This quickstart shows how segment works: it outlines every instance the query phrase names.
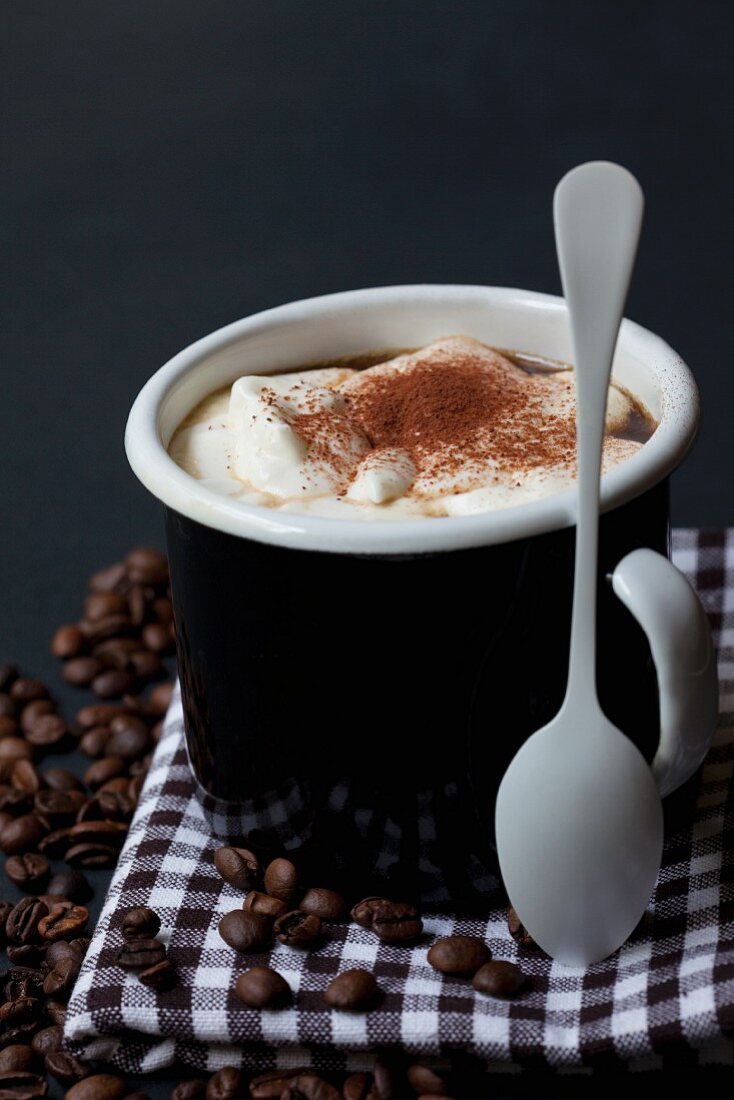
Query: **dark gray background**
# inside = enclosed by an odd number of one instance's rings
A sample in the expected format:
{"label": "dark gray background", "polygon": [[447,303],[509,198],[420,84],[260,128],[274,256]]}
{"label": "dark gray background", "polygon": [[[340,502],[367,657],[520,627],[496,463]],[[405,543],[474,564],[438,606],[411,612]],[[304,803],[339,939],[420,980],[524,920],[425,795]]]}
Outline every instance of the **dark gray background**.
{"label": "dark gray background", "polygon": [[141,383],[171,354],[200,335],[244,314],[285,300],[357,286],[418,281],[486,282],[558,291],[549,203],[555,182],[575,162],[598,157],[620,160],[638,175],[648,196],[647,219],[628,314],[666,337],[691,365],[702,388],[706,413],[700,443],[674,483],[674,516],[678,523],[720,525],[734,520],[734,491],[730,471],[732,216],[732,8],[728,0],[680,3],[669,0],[238,0],[2,0],[0,98],[3,106],[2,375],[0,434],[3,522],[0,538],[0,651],[60,684],[46,647],[54,625],[77,614],[86,575],[136,542],[162,542],[158,509],[129,474],[121,445],[126,412]]}

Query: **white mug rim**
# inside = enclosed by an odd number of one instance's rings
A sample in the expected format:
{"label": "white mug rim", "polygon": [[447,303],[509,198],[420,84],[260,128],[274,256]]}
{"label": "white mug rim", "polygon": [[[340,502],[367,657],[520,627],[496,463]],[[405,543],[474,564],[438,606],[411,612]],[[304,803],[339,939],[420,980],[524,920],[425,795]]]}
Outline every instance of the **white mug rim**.
{"label": "white mug rim", "polygon": [[[403,302],[462,303],[482,301],[566,313],[565,301],[556,296],[515,288],[428,284],[361,289],[299,300],[250,315],[200,338],[165,363],[140,390],[129,415],[125,436],[126,453],[132,469],[147,489],[173,511],[223,533],[283,547],[324,552],[378,555],[429,553],[505,543],[574,525],[576,497],[574,488],[538,500],[486,513],[464,516],[423,518],[393,522],[334,519],[250,505],[211,491],[176,465],[163,445],[159,428],[160,409],[174,386],[190,371],[227,346],[280,325]],[[625,318],[619,339],[635,346],[640,357],[650,363],[662,396],[663,412],[657,430],[640,451],[611,470],[602,480],[602,508],[605,512],[635,498],[664,479],[680,464],[695,439],[700,416],[698,386],[681,358],[663,339]]]}

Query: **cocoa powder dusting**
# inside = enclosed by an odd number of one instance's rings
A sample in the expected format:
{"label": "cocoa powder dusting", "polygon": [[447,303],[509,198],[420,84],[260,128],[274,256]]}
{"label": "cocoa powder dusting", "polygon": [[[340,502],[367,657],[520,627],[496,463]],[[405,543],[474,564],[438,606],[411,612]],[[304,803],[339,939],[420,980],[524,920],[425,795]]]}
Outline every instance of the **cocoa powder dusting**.
{"label": "cocoa powder dusting", "polygon": [[349,415],[360,425],[374,447],[400,447],[409,453],[423,478],[472,472],[469,468],[481,464],[484,476],[489,461],[500,470],[510,468],[520,474],[536,467],[566,464],[575,458],[575,418],[550,414],[543,408],[548,386],[558,387],[558,379],[529,375],[498,355],[488,359],[448,350],[430,362],[416,364],[406,371],[373,376],[345,393]]}

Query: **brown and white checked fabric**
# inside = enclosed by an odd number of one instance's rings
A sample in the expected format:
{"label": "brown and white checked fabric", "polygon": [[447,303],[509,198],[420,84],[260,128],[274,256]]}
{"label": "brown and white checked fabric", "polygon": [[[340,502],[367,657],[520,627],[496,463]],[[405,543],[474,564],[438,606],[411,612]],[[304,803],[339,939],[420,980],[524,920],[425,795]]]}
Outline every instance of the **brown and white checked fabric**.
{"label": "brown and white checked fabric", "polygon": [[[94,937],[69,1007],[65,1036],[82,1055],[112,1061],[127,1071],[149,1071],[178,1061],[209,1071],[227,1063],[252,1068],[310,1063],[321,1069],[362,1068],[370,1051],[397,1046],[422,1057],[462,1056],[498,1068],[658,1068],[669,1060],[698,1064],[733,1064],[734,1008],[734,661],[734,532],[685,531],[675,532],[674,559],[700,590],[718,639],[722,688],[722,716],[717,738],[702,772],[692,825],[667,836],[662,869],[646,922],[613,958],[584,970],[562,967],[538,953],[520,951],[508,938],[503,911],[492,911],[486,921],[445,915],[426,917],[425,926],[432,937],[458,932],[484,936],[497,957],[518,958],[531,978],[528,991],[510,1003],[474,995],[469,982],[440,976],[426,964],[426,946],[399,948],[380,945],[371,933],[352,924],[335,926],[329,942],[312,954],[279,946],[247,963],[269,962],[284,975],[295,992],[294,1007],[276,1012],[245,1009],[232,995],[233,980],[246,966],[220,939],[216,927],[222,914],[240,904],[242,899],[218,877],[211,862],[215,846],[193,792],[182,741],[181,705],[174,703]],[[121,939],[113,915],[136,904],[149,904],[162,916],[162,933],[181,978],[175,989],[157,995],[114,964]],[[364,1016],[330,1012],[321,993],[329,977],[350,966],[372,969],[387,995],[381,1008]]]}

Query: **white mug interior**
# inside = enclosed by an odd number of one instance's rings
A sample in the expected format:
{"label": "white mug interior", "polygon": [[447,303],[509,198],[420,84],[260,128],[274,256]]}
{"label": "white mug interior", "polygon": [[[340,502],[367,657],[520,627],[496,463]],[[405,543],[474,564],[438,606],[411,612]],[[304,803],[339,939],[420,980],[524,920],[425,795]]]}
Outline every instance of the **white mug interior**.
{"label": "white mug interior", "polygon": [[[568,526],[575,522],[575,493],[572,489],[529,503],[477,515],[418,519],[387,523],[324,518],[249,505],[210,491],[175,464],[165,450],[176,428],[201,399],[246,373],[271,373],[370,350],[412,348],[448,335],[469,335],[491,345],[570,362],[574,355],[564,299],[528,291],[498,287],[417,285],[351,291],[291,303],[247,317],[198,340],[161,367],[140,392],[131,411],[126,432],[126,449],[132,468],[144,485],[167,506],[205,525],[238,536],[292,548],[333,552],[389,554],[431,552],[500,543]],[[693,377],[679,355],[660,338],[627,319],[622,324],[613,366],[614,377],[637,397],[659,423],[655,433],[636,454],[611,470],[602,480],[602,509],[607,510],[635,498],[667,476],[683,460],[695,437],[700,414],[698,392]]]}

